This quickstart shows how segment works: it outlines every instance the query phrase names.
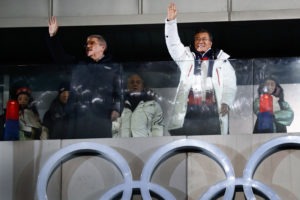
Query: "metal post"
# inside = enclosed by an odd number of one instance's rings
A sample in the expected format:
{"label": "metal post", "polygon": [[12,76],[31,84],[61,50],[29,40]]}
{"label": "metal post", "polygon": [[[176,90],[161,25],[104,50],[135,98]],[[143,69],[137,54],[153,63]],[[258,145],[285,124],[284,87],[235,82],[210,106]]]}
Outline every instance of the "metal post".
{"label": "metal post", "polygon": [[53,0],[49,0],[49,5],[48,16],[49,18],[53,16]]}
{"label": "metal post", "polygon": [[228,21],[231,21],[232,7],[232,0],[227,0],[227,7],[228,17]]}
{"label": "metal post", "polygon": [[138,14],[141,15],[143,14],[143,0],[138,0]]}
{"label": "metal post", "polygon": [[2,107],[5,108],[6,108],[6,104],[9,99],[9,92],[10,84],[9,86],[10,78],[8,74],[4,74],[6,75],[3,75],[3,100],[2,104],[3,103]]}

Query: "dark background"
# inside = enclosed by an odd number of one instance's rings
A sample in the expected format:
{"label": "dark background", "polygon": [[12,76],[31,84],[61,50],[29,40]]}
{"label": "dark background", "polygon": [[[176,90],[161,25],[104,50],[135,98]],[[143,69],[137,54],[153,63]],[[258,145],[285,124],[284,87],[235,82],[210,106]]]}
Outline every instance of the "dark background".
{"label": "dark background", "polygon": [[[214,47],[222,49],[236,59],[262,58],[279,57],[295,57],[300,56],[300,18],[293,20],[276,20],[254,21],[224,22],[190,23],[178,23],[179,32],[182,42],[186,45],[190,45],[194,31],[201,27],[210,30],[214,36]],[[135,25],[101,26],[90,26],[60,27],[59,34],[62,42],[67,52],[76,56],[80,57],[84,55],[84,50],[83,46],[85,42],[86,36],[94,33],[103,35],[108,42],[109,48],[109,53],[113,55],[116,60],[121,62],[144,61],[164,61],[171,60],[166,47],[164,37],[164,24],[152,24],[150,25]],[[45,41],[48,33],[48,27],[15,28],[0,28],[0,45],[1,49],[0,58],[0,64],[48,64],[52,63]]]}

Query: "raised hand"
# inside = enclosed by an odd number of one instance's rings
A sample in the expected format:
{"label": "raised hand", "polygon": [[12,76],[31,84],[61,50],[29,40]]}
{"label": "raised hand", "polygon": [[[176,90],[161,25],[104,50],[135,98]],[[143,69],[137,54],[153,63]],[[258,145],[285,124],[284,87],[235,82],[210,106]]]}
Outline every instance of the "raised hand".
{"label": "raised hand", "polygon": [[50,37],[52,37],[57,33],[58,29],[58,25],[57,20],[55,16],[52,16],[49,20],[48,25],[49,29],[49,33]]}
{"label": "raised hand", "polygon": [[221,105],[221,112],[220,110],[221,116],[224,116],[229,113],[229,106],[227,104],[223,103]]}
{"label": "raised hand", "polygon": [[170,3],[168,7],[167,18],[168,21],[176,19],[177,15],[177,12],[175,3]]}

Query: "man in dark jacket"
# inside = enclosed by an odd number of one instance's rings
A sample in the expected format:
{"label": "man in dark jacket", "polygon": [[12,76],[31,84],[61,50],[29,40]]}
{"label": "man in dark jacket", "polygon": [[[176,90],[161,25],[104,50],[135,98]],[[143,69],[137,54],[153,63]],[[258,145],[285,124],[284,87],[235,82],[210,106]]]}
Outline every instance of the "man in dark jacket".
{"label": "man in dark jacket", "polygon": [[112,121],[116,120],[120,115],[120,111],[121,107],[120,103],[122,98],[122,69],[120,65],[113,62],[111,56],[105,54],[107,48],[107,44],[104,38],[100,35],[91,35],[87,37],[86,44],[86,59],[82,60],[79,60],[75,57],[67,54],[61,44],[57,35],[58,29],[58,25],[56,17],[52,17],[49,21],[49,35],[47,42],[50,52],[55,62],[59,64],[71,64],[71,90],[69,106],[70,106],[70,127],[69,131],[72,135],[72,138],[94,138],[111,137],[111,129]]}
{"label": "man in dark jacket", "polygon": [[61,83],[58,89],[58,93],[55,99],[52,101],[48,110],[45,114],[43,120],[43,126],[47,128],[49,137],[49,139],[67,139],[71,136],[68,135],[69,115],[68,111],[67,111],[70,92],[70,87],[69,83],[65,82],[64,82],[62,83]]}

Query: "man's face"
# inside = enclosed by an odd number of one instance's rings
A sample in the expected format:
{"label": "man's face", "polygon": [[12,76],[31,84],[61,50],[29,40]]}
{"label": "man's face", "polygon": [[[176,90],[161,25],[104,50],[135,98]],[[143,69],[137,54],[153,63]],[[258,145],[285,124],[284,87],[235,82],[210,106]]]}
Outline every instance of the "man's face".
{"label": "man's face", "polygon": [[92,59],[96,61],[100,60],[103,56],[106,46],[102,44],[100,42],[97,38],[92,37],[88,37],[86,43],[86,55]]}
{"label": "man's face", "polygon": [[130,93],[131,92],[140,92],[142,91],[144,86],[143,85],[143,81],[140,76],[136,75],[131,75],[133,76],[129,77],[127,85],[127,87]]}
{"label": "man's face", "polygon": [[30,99],[28,95],[26,94],[20,94],[17,98],[17,100],[19,104],[20,107],[23,108],[27,107],[29,103],[29,99]]}
{"label": "man's face", "polygon": [[60,102],[64,104],[66,104],[68,100],[69,96],[69,91],[62,91],[64,92],[60,93],[59,98]]}
{"label": "man's face", "polygon": [[212,42],[210,38],[208,33],[206,32],[202,32],[204,33],[199,33],[195,35],[194,40],[194,46],[197,51],[201,53],[204,53],[212,47]]}

